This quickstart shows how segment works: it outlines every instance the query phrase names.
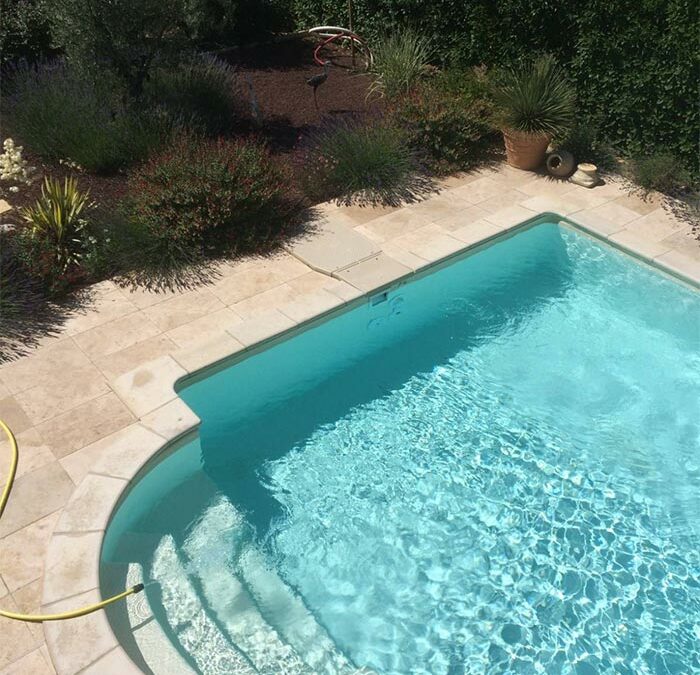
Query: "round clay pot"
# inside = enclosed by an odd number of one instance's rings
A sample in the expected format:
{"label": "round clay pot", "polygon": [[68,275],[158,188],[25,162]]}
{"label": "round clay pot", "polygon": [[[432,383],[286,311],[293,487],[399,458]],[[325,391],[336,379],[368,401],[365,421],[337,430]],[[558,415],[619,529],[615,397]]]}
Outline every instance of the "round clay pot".
{"label": "round clay pot", "polygon": [[544,161],[547,147],[550,141],[550,136],[546,134],[533,134],[511,130],[503,130],[503,133],[508,164],[516,168],[527,170],[533,170],[539,167]]}
{"label": "round clay pot", "polygon": [[570,152],[563,150],[553,152],[547,156],[546,165],[548,171],[552,176],[563,177],[570,175],[573,171],[575,166],[575,161],[573,156]]}

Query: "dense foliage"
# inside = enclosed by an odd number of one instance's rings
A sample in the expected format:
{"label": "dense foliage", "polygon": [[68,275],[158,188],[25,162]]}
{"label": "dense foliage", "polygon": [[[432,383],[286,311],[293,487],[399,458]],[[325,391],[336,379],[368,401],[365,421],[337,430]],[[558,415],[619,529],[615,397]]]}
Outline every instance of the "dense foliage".
{"label": "dense foliage", "polygon": [[390,117],[404,130],[410,146],[419,153],[427,167],[437,175],[471,168],[484,159],[492,145],[493,131],[490,121],[492,111],[486,97],[486,88],[482,77],[468,71],[455,71],[449,70],[425,80],[409,94],[393,102],[389,108]]}
{"label": "dense foliage", "polygon": [[0,22],[0,66],[14,63],[19,60],[36,61],[50,54],[51,50],[51,38],[49,28],[49,23],[42,9],[41,0],[14,0],[10,2],[4,2],[2,6],[2,16]]}
{"label": "dense foliage", "polygon": [[403,94],[408,94],[418,83],[421,77],[425,74],[431,55],[431,48],[429,40],[421,34],[411,29],[405,29],[391,34],[378,43],[373,52],[373,61],[371,71],[373,79],[370,89],[370,93],[393,98]]}
{"label": "dense foliage", "polygon": [[126,265],[170,271],[212,253],[252,250],[275,241],[296,221],[302,209],[301,201],[290,194],[286,172],[279,162],[274,160],[264,146],[250,141],[218,139],[209,140],[190,134],[181,134],[162,152],[155,155],[131,173],[129,178],[128,229],[132,240],[128,247],[137,259]]}
{"label": "dense foliage", "polygon": [[99,173],[110,173],[142,159],[153,149],[161,145],[168,136],[170,124],[158,112],[125,102],[122,89],[107,75],[94,79],[85,77],[74,69],[56,63],[19,69],[14,75],[11,92],[4,102],[6,128],[35,152],[51,160],[68,160],[87,170]]}
{"label": "dense foliage", "polygon": [[[694,0],[638,0],[570,2],[543,2],[539,0],[433,0],[354,0],[354,27],[361,35],[376,39],[394,26],[413,25],[430,38],[436,48],[437,63],[471,65],[510,65],[539,51],[551,53],[567,66],[576,88],[580,111],[586,117],[597,117],[602,137],[622,151],[634,154],[667,151],[678,154],[693,171],[698,172],[698,129],[700,125],[697,77],[700,60],[700,52],[695,48],[700,30],[700,5]],[[298,28],[321,24],[345,25],[348,21],[346,4],[328,0],[292,0]]]}
{"label": "dense foliage", "polygon": [[638,185],[647,190],[657,190],[669,194],[673,194],[688,187],[691,179],[688,173],[673,154],[666,153],[659,153],[654,155],[635,158],[632,162],[632,176]]}

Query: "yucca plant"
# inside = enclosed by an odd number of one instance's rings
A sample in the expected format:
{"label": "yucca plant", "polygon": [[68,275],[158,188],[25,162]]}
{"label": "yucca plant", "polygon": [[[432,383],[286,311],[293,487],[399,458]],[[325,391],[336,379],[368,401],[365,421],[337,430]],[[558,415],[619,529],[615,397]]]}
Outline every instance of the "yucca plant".
{"label": "yucca plant", "polygon": [[519,69],[506,71],[494,89],[493,96],[497,111],[496,120],[503,132],[509,163],[519,168],[528,169],[536,168],[543,161],[547,146],[552,137],[564,134],[573,125],[575,114],[575,93],[563,70],[552,56],[544,55],[535,60],[531,65]]}
{"label": "yucca plant", "polygon": [[378,95],[393,98],[410,92],[425,73],[432,51],[430,42],[426,37],[411,29],[406,29],[388,36],[373,49],[373,62],[371,70],[372,80],[369,90],[369,95]]}
{"label": "yucca plant", "polygon": [[89,200],[89,191],[81,192],[75,177],[66,177],[62,183],[56,178],[46,177],[42,186],[41,195],[34,205],[20,210],[20,215],[26,224],[20,235],[23,244],[25,264],[29,267],[32,274],[44,279],[50,288],[58,284],[81,276],[81,265],[93,242],[88,230],[88,222],[85,216],[93,205]]}

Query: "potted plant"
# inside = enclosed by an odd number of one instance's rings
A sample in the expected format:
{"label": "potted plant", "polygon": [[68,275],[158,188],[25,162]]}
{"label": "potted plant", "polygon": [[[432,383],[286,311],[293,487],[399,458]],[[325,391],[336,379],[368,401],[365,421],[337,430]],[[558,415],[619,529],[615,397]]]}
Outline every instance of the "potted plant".
{"label": "potted plant", "polygon": [[494,98],[497,109],[497,123],[503,133],[508,163],[516,168],[531,170],[541,165],[544,160],[547,148],[553,137],[563,134],[573,123],[575,111],[575,93],[563,71],[553,57],[546,55],[539,58],[530,65],[521,69],[508,71],[501,77],[494,90]]}

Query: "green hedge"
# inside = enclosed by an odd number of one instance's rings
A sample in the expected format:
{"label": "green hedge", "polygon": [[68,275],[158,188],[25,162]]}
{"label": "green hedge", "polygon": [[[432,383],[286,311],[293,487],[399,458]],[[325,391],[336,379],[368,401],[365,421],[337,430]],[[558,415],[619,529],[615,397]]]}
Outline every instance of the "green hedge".
{"label": "green hedge", "polygon": [[[698,172],[698,131],[700,124],[698,101],[698,72],[700,65],[697,37],[700,33],[699,4],[694,0],[589,0],[585,2],[558,2],[553,0],[396,0],[354,0],[354,29],[368,39],[376,39],[396,26],[414,25],[432,37],[441,61],[456,65],[506,65],[540,51],[551,52],[568,65],[577,89],[581,113],[596,120],[604,136],[621,151],[631,154],[670,150],[680,155],[694,172]],[[348,25],[347,3],[334,0],[291,0],[298,29],[323,23]]]}

